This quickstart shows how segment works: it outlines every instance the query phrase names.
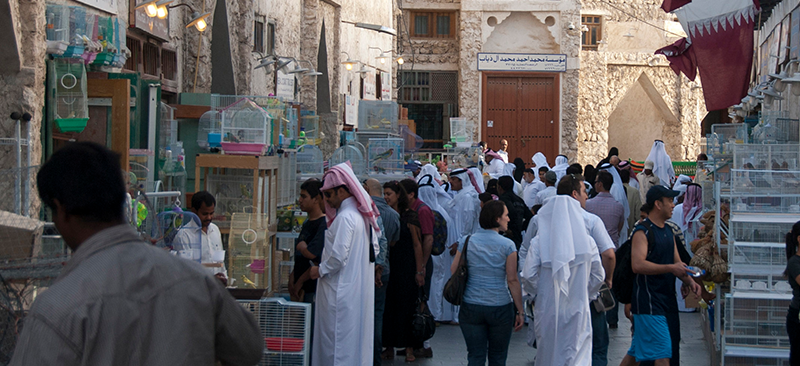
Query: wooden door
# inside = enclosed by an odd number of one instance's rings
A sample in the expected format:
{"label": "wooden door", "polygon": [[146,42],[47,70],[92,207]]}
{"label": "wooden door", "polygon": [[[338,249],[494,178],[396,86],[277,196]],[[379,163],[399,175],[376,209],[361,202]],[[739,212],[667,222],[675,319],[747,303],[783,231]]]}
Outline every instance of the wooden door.
{"label": "wooden door", "polygon": [[532,165],[531,157],[537,152],[541,151],[548,157],[548,163],[552,166],[559,151],[559,90],[557,74],[503,73],[483,73],[483,104],[481,122],[482,140],[487,142],[493,150],[499,149],[501,139],[506,139],[509,144],[509,162],[520,156],[528,167]]}

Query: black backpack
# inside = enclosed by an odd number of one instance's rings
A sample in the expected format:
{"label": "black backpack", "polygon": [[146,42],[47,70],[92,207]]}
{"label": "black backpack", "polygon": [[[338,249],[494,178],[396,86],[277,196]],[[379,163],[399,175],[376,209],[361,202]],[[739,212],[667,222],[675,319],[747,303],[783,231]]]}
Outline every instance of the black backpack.
{"label": "black backpack", "polygon": [[[631,258],[632,242],[633,234],[631,237],[618,248],[616,252],[616,266],[612,277],[613,281],[612,291],[616,299],[620,303],[627,304],[631,304],[634,284],[636,276],[632,269]],[[654,238],[649,221],[643,221],[641,224],[647,229],[648,247],[648,257],[652,250]]]}

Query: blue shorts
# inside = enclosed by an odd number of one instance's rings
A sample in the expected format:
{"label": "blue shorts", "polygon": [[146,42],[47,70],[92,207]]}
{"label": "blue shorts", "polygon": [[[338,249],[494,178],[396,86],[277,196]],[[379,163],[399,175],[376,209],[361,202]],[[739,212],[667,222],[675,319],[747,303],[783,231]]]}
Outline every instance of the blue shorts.
{"label": "blue shorts", "polygon": [[652,361],[665,358],[668,359],[672,357],[672,348],[669,330],[665,316],[661,315],[644,315],[634,314],[635,331],[630,349],[628,350],[628,354],[635,358],[637,362],[646,361]]}

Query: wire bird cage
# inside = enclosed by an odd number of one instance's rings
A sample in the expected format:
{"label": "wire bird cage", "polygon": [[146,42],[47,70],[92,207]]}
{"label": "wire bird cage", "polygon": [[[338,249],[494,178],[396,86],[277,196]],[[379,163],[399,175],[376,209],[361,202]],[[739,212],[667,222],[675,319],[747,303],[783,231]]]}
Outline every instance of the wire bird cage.
{"label": "wire bird cage", "polygon": [[178,141],[177,121],[174,117],[175,108],[174,108],[162,102],[160,103],[161,125],[160,129],[159,150],[160,158],[165,159],[165,149]]}
{"label": "wire bird cage", "polygon": [[160,225],[163,229],[163,238],[164,246],[170,249],[171,253],[183,258],[201,263],[202,257],[202,224],[198,216],[191,212],[175,210],[160,212],[157,216]]}
{"label": "wire bird cage", "polygon": [[238,300],[240,304],[251,312],[257,321],[265,342],[264,354],[258,365],[304,366],[309,364],[309,360],[311,341],[310,333],[311,313],[311,304],[285,301],[282,297],[257,300]]}
{"label": "wire bird cage", "polygon": [[359,142],[352,142],[336,149],[329,160],[329,166],[331,167],[344,162],[349,161],[356,176],[364,176],[367,174],[366,150]]}
{"label": "wire bird cage", "polygon": [[272,243],[268,225],[268,214],[236,213],[232,216],[229,240],[229,278],[234,279],[239,288],[265,289],[268,294],[272,290]]}
{"label": "wire bird cage", "polygon": [[368,150],[370,166],[370,174],[397,174],[402,175],[404,171],[404,167],[405,163],[403,159],[404,155],[404,140],[399,138],[374,138],[369,140]]}
{"label": "wire bird cage", "polygon": [[216,148],[221,148],[221,121],[220,112],[213,110],[211,110],[204,113],[200,118],[198,122],[198,137],[197,142],[199,146],[205,149]]}
{"label": "wire bird cage", "polygon": [[55,104],[55,115],[54,120],[56,125],[61,132],[82,132],[86,126],[88,121],[88,101],[86,72],[85,65],[79,60],[73,59],[59,58],[54,61],[54,71],[53,85]]}
{"label": "wire bird cage", "polygon": [[215,213],[213,219],[216,224],[221,228],[226,228],[230,227],[230,221],[234,213],[238,213],[245,212],[252,209],[253,203],[253,194],[258,191],[253,187],[253,177],[251,171],[240,169],[226,169],[226,172],[218,174],[209,174],[207,177],[207,191],[215,197],[216,202]]}
{"label": "wire bird cage", "polygon": [[23,320],[38,293],[51,284],[70,257],[70,253],[52,224],[4,211],[0,211],[0,364],[6,365],[10,360],[18,337],[22,329]]}
{"label": "wire bird cage", "polygon": [[319,122],[319,116],[315,115],[305,115],[300,118],[300,122],[301,134],[305,136],[301,136],[300,135],[301,140],[304,137],[305,139],[305,144],[312,145],[317,145],[321,144],[321,138]]}
{"label": "wire bird cage", "polygon": [[390,101],[375,101],[361,100],[358,106],[358,129],[362,132],[383,132],[396,133],[398,129],[397,127],[398,121],[398,103]]}
{"label": "wire bird cage", "polygon": [[270,122],[271,118],[267,111],[251,100],[246,98],[242,98],[237,102],[229,106],[221,111],[221,127],[222,147],[228,154],[261,155],[268,142]]}
{"label": "wire bird cage", "polygon": [[789,343],[786,331],[786,310],[789,306],[790,300],[784,299],[742,298],[727,294],[725,310],[729,315],[724,325],[725,329],[724,338],[726,347],[766,347],[774,349],[788,349]]}
{"label": "wire bird cage", "polygon": [[296,182],[297,174],[297,155],[296,151],[290,150],[284,150],[283,154],[279,154],[279,180],[278,191],[279,195],[278,202],[279,207],[293,204],[296,200],[298,195]]}
{"label": "wire bird cage", "polygon": [[321,178],[324,172],[323,168],[324,160],[322,151],[317,146],[311,145],[304,145],[299,147],[296,154],[297,162],[297,171],[299,178],[304,180],[313,177]]}
{"label": "wire bird cage", "polygon": [[450,140],[456,142],[458,147],[467,147],[471,146],[473,141],[475,125],[465,117],[450,117]]}

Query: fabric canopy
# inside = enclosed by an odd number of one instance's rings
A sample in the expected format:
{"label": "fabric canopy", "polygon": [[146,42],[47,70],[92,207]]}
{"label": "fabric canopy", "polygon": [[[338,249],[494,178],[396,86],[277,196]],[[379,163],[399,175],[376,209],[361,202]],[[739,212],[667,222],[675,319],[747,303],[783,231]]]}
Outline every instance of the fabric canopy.
{"label": "fabric canopy", "polygon": [[694,80],[698,70],[702,81],[706,106],[708,111],[723,109],[738,103],[747,94],[753,57],[753,33],[756,15],[761,11],[757,0],[667,0],[662,5],[663,10],[674,12],[688,36],[654,52],[666,56],[672,69],[677,73],[683,72],[689,79]]}

